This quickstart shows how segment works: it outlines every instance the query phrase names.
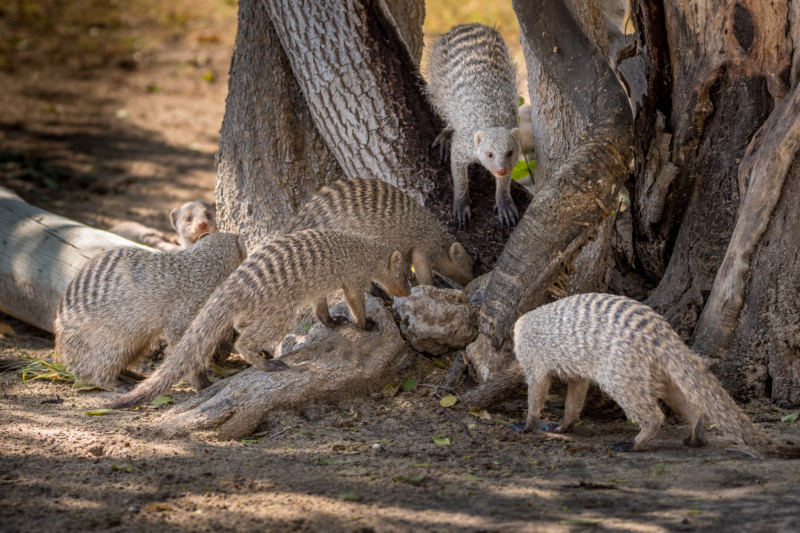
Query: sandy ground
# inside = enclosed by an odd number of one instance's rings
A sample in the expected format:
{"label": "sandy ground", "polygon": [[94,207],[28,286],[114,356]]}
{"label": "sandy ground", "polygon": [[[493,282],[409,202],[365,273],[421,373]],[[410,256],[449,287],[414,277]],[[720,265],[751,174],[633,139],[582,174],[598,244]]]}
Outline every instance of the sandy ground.
{"label": "sandy ground", "polygon": [[[85,414],[114,395],[100,391],[78,392],[61,382],[25,381],[13,373],[0,374],[0,531],[481,531],[800,531],[800,463],[756,459],[725,448],[730,443],[715,429],[709,430],[710,446],[695,450],[681,444],[686,427],[672,416],[647,451],[631,454],[609,452],[608,445],[635,436],[636,425],[588,416],[571,436],[518,435],[507,425],[524,417],[524,401],[511,402],[489,412],[491,419],[479,419],[458,403],[444,415],[434,394],[445,373],[421,357],[405,377],[420,381],[416,388],[388,397],[377,383],[372,396],[271,414],[252,437],[236,441],[160,438],[152,420],[171,407],[150,407],[101,416]],[[214,159],[222,117],[235,18],[230,14],[223,21],[186,23],[180,38],[154,44],[125,57],[115,57],[87,66],[68,57],[61,62],[10,62],[0,72],[0,182],[38,206],[104,229],[122,220],[134,220],[168,231],[167,213],[173,206],[194,198],[213,200]],[[52,337],[2,315],[0,323],[12,327],[0,340],[40,358],[53,351]],[[787,413],[765,403],[743,406],[758,425],[779,440],[800,443],[799,424],[779,421]],[[556,421],[561,410],[555,397],[544,416]],[[171,396],[180,404],[195,392],[181,388]],[[16,353],[3,343],[3,356]],[[64,403],[41,403],[60,396]]]}

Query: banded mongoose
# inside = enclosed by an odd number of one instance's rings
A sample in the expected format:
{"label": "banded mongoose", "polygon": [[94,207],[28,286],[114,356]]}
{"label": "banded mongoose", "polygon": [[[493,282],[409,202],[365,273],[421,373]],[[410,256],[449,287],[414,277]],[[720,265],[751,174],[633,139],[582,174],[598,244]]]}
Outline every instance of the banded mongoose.
{"label": "banded mongoose", "polygon": [[446,128],[435,140],[445,154],[449,145],[454,192],[453,217],[461,226],[471,218],[471,205],[468,187],[468,165],[479,161],[496,179],[496,199],[495,206],[501,225],[516,223],[519,213],[510,193],[512,170],[518,159],[520,147],[520,134],[517,109],[518,99],[516,72],[502,37],[496,29],[477,23],[454,26],[433,43],[429,65],[429,83],[426,90],[429,99],[436,111],[446,122]]}
{"label": "banded mongoose", "polygon": [[195,243],[202,234],[207,233],[214,233],[218,231],[216,220],[216,209],[215,205],[205,201],[193,201],[183,204],[181,207],[173,209],[170,213],[170,219],[172,226],[179,234],[179,244],[183,249]]}
{"label": "banded mongoose", "polygon": [[202,234],[217,232],[216,215],[216,210],[213,204],[203,201],[192,201],[170,211],[170,221],[172,226],[178,233],[178,245],[170,242],[167,236],[159,230],[145,226],[137,222],[131,221],[122,222],[107,230],[132,241],[167,252],[174,252],[194,244]]}
{"label": "banded mongoose", "polygon": [[[69,285],[61,301],[55,321],[56,352],[69,366],[78,379],[109,390],[117,389],[118,376],[137,377],[129,368],[148,355],[161,339],[166,340],[165,359],[169,360],[172,351],[207,298],[239,265],[246,256],[245,241],[238,235],[227,233],[205,235],[195,246],[173,253],[158,252],[139,248],[121,248],[108,251],[92,259]],[[202,388],[210,383],[203,371],[188,376],[195,387]]]}
{"label": "banded mongoose", "polygon": [[375,240],[351,233],[329,230],[305,230],[277,238],[255,250],[229,278],[211,296],[190,326],[174,353],[153,376],[110,404],[111,408],[131,407],[149,400],[163,393],[182,376],[196,373],[205,368],[216,346],[232,326],[239,334],[236,347],[239,354],[252,365],[266,371],[288,368],[283,361],[261,357],[262,352],[270,352],[294,325],[296,312],[308,304],[314,303],[317,315],[327,316],[326,325],[333,325],[327,306],[327,296],[342,288],[357,327],[365,329],[375,323],[366,317],[364,292],[368,291],[373,279],[395,296],[408,296],[410,292],[408,278],[410,269],[399,251]]}
{"label": "banded mongoose", "polygon": [[401,252],[405,261],[411,264],[420,285],[433,285],[433,270],[464,286],[474,278],[473,261],[464,248],[443,231],[431,214],[422,206],[400,189],[378,179],[344,179],[321,188],[287,225],[286,232],[290,233],[304,229],[323,228],[352,232],[376,239]]}
{"label": "banded mongoose", "polygon": [[515,354],[526,375],[528,386],[528,414],[524,426],[515,429],[529,430],[539,426],[540,412],[548,392],[551,377],[556,376],[568,382],[568,390],[563,419],[559,424],[543,425],[545,429],[557,432],[568,432],[578,419],[590,381],[594,382],[625,411],[628,418],[638,423],[640,431],[633,440],[614,444],[610,448],[619,451],[640,451],[657,433],[664,418],[656,400],[662,399],[686,420],[691,430],[684,444],[694,447],[704,445],[704,412],[725,434],[741,443],[743,448],[760,455],[800,459],[800,448],[775,443],[751,422],[704,365],[700,358],[689,349],[663,318],[646,305],[625,297],[603,294],[583,294],[565,298],[538,308],[522,316],[514,326]]}

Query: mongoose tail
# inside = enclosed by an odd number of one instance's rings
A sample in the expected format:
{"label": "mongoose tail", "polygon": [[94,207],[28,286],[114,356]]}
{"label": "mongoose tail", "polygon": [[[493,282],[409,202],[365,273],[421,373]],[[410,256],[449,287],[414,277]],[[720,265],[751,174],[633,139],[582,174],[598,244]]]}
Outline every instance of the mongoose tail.
{"label": "mongoose tail", "polygon": [[218,230],[216,220],[216,208],[213,204],[203,201],[193,201],[183,204],[181,207],[173,209],[170,213],[170,219],[172,227],[179,233],[179,243],[181,248],[185,248],[195,243],[203,233],[216,233]]}
{"label": "mongoose tail", "polygon": [[231,295],[225,284],[215,291],[201,310],[171,354],[154,374],[129,392],[115,399],[107,407],[113,409],[129,408],[151,400],[165,393],[170,387],[184,376],[196,374],[199,369],[204,370],[215,352],[216,347],[228,337],[236,315],[235,308],[240,304],[239,295]]}
{"label": "mongoose tail", "polygon": [[[685,346],[680,357],[666,359],[664,367],[672,382],[680,392],[672,395],[671,401],[667,400],[670,405],[682,401],[682,397],[695,406],[713,422],[717,424],[724,434],[741,443],[743,448],[760,456],[794,459],[800,459],[800,447],[779,444],[773,441],[750,420],[724,389],[714,375],[710,373],[697,355]],[[702,428],[702,415],[699,422]]]}
{"label": "mongoose tail", "polygon": [[172,357],[154,376],[111,404],[113,408],[128,407],[147,401],[164,392],[178,379],[189,371],[203,370],[218,344],[233,327],[239,334],[235,349],[250,364],[264,371],[280,370],[287,367],[283,362],[263,358],[262,353],[271,351],[295,323],[296,311],[308,304],[318,302],[337,290],[343,289],[356,323],[363,329],[368,327],[364,294],[374,279],[394,295],[409,295],[411,290],[408,283],[409,267],[398,251],[374,240],[350,233],[328,230],[305,230],[275,239],[255,250],[225,282],[212,294],[178,344]]}

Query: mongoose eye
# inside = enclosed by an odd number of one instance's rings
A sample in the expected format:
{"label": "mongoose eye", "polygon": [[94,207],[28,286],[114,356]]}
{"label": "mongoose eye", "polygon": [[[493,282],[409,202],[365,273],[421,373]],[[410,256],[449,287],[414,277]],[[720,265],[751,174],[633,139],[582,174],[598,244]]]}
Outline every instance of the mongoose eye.
{"label": "mongoose eye", "polygon": [[488,152],[487,154],[487,158],[490,159],[492,159],[494,154],[492,152]]}
{"label": "mongoose eye", "polygon": [[192,221],[192,217],[190,216],[189,215],[186,219],[186,222],[190,222]]}
{"label": "mongoose eye", "polygon": [[508,151],[506,155],[508,156],[506,157],[511,157],[513,153],[512,151]]}

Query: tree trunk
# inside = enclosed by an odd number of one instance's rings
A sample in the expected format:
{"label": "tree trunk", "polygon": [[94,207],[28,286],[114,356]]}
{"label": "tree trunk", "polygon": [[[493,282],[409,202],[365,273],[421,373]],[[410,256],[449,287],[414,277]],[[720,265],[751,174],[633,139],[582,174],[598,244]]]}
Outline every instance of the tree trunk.
{"label": "tree trunk", "polygon": [[0,250],[0,310],[48,332],[53,332],[53,324],[60,301],[68,286],[85,264],[98,254],[117,247],[142,247],[140,245],[114,234],[87,226],[32,206],[7,189],[0,187],[0,227],[2,231]]}
{"label": "tree trunk", "polygon": [[[396,185],[427,207],[444,227],[476,257],[484,270],[492,267],[511,231],[502,229],[492,213],[494,202],[494,178],[484,172],[473,172],[470,187],[474,210],[471,223],[465,228],[458,229],[452,220],[452,179],[431,144],[443,125],[433,112],[421,91],[417,65],[379,2],[371,0],[341,0],[324,3],[308,1],[267,0],[268,9],[311,114],[329,149],[348,177],[372,177]],[[512,194],[522,211],[531,197],[522,187],[515,186]]]}
{"label": "tree trunk", "polygon": [[546,302],[549,288],[564,272],[610,212],[622,181],[626,177],[631,156],[631,109],[622,87],[596,47],[580,29],[561,0],[530,3],[514,2],[521,29],[533,53],[537,55],[547,73],[568,95],[584,121],[589,124],[582,142],[555,175],[540,189],[507,245],[492,274],[480,315],[480,336],[467,350],[480,379],[486,380],[491,373],[508,365],[508,345],[504,346],[511,326],[520,314]]}
{"label": "tree trunk", "polygon": [[341,178],[344,174],[315,127],[301,91],[292,73],[291,68],[262,2],[243,0],[239,5],[239,24],[230,71],[229,88],[217,159],[218,171],[216,190],[218,218],[221,229],[240,233],[247,237],[249,247],[265,242],[279,233],[294,214],[321,186]]}

